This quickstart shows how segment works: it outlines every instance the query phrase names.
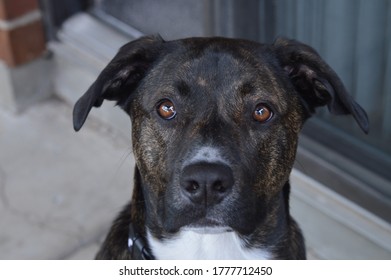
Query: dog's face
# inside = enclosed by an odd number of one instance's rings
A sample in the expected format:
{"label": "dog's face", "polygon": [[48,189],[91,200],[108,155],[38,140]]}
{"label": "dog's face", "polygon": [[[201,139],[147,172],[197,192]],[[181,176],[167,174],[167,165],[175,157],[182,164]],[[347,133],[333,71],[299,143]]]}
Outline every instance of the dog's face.
{"label": "dog's face", "polygon": [[174,232],[183,227],[193,227],[220,226],[244,233],[250,232],[264,219],[263,214],[282,198],[279,194],[288,177],[294,160],[298,133],[303,122],[303,108],[298,97],[286,76],[266,47],[230,45],[226,48],[224,40],[199,40],[183,43],[174,51],[164,56],[146,76],[138,88],[128,110],[133,120],[133,141],[135,157],[145,187],[151,189],[146,191],[150,208],[163,228],[169,232]]}
{"label": "dog's face", "polygon": [[217,38],[202,39],[197,38],[165,42],[159,38],[145,37],[123,47],[75,107],[75,130],[80,129],[92,106],[99,106],[104,99],[115,100],[131,116],[134,154],[145,201],[147,225],[156,235],[174,233],[181,229],[202,230],[211,229],[232,230],[242,234],[250,234],[262,224],[274,228],[279,219],[270,219],[285,212],[287,196],[283,191],[295,159],[298,134],[304,122],[314,111],[315,107],[328,105],[331,112],[337,114],[352,114],[365,132],[368,125],[365,113],[351,98],[336,75],[311,48],[298,42],[281,39],[276,41],[274,45],[264,45],[247,41]]}

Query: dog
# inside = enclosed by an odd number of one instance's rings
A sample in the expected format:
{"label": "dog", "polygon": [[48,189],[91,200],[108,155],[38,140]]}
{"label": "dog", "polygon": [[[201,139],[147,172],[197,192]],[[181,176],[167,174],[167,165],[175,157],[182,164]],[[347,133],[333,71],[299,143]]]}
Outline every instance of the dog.
{"label": "dog", "polygon": [[252,41],[217,37],[207,38],[190,38],[166,41],[157,35],[143,37],[124,45],[75,105],[73,113],[74,128],[77,132],[83,125],[92,107],[99,107],[105,99],[114,101],[130,116],[132,124],[132,142],[136,165],[132,199],[114,222],[98,254],[96,259],[306,259],[304,239],[299,226],[291,216],[289,209],[289,176],[294,163],[299,133],[306,120],[315,113],[315,108],[327,105],[330,112],[336,115],[352,115],[363,132],[368,133],[369,124],[366,112],[349,95],[340,79],[312,47],[294,40],[279,38],[272,44],[262,44]]}

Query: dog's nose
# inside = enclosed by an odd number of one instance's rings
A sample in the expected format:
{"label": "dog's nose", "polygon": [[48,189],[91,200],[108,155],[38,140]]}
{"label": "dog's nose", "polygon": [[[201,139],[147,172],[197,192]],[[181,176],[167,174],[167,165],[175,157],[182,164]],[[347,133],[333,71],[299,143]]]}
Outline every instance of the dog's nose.
{"label": "dog's nose", "polygon": [[198,163],[186,166],[183,170],[181,181],[182,190],[184,195],[194,203],[199,204],[205,204],[208,206],[220,203],[230,192],[233,186],[234,182],[233,176],[231,168],[224,164],[206,163]]}

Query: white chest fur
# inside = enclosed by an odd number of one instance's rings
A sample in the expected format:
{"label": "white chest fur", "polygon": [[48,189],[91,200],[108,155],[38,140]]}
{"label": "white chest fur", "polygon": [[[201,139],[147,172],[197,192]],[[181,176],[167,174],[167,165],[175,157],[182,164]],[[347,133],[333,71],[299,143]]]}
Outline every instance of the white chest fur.
{"label": "white chest fur", "polygon": [[155,238],[147,231],[147,238],[154,256],[158,259],[175,259],[179,260],[192,259],[200,259],[205,260],[216,259],[230,259],[234,260],[241,259],[271,259],[272,255],[269,251],[257,248],[253,249],[249,249],[243,246],[240,238],[233,232],[211,233],[198,233],[193,231],[185,230],[179,232],[175,237],[161,241]]}

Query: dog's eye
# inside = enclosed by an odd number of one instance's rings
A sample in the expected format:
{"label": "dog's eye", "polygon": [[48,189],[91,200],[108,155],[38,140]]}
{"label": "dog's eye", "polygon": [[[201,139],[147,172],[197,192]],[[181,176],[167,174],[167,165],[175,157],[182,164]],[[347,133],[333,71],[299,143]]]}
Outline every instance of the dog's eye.
{"label": "dog's eye", "polygon": [[176,115],[176,112],[174,104],[169,100],[164,100],[160,102],[157,107],[157,111],[160,117],[164,119],[169,120],[173,119]]}
{"label": "dog's eye", "polygon": [[253,113],[253,118],[257,121],[261,123],[264,123],[268,121],[273,117],[273,113],[272,110],[265,104],[261,103],[257,105]]}

